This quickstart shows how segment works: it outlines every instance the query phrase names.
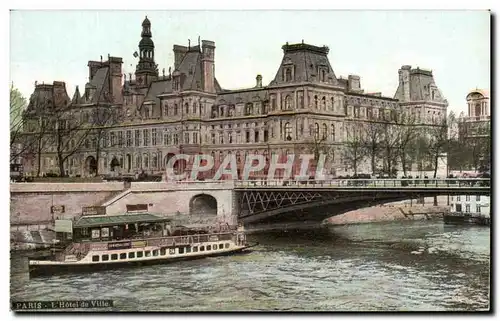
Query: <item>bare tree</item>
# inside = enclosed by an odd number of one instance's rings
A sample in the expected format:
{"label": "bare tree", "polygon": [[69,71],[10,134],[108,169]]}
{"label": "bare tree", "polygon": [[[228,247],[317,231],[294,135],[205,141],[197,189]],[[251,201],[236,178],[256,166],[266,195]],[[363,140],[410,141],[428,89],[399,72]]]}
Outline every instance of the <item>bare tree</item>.
{"label": "bare tree", "polygon": [[395,170],[395,166],[397,162],[398,156],[398,151],[400,140],[400,131],[397,124],[387,122],[383,124],[382,137],[382,143],[383,149],[382,153],[384,162],[384,172],[390,176],[394,175]]}
{"label": "bare tree", "polygon": [[73,105],[70,105],[60,108],[54,111],[51,116],[52,138],[51,144],[55,145],[60,177],[65,175],[64,166],[65,162],[73,155],[80,150],[85,141],[93,129],[93,124],[89,120],[82,117],[74,117],[74,110]]}
{"label": "bare tree", "polygon": [[418,126],[416,122],[416,118],[413,114],[406,112],[401,112],[397,117],[397,125],[399,125],[397,128],[399,139],[399,145],[398,152],[401,164],[403,171],[405,177],[407,174],[408,165],[412,164],[415,158],[415,144],[419,135]]}
{"label": "bare tree", "polygon": [[348,133],[343,147],[342,153],[344,164],[350,169],[354,170],[354,175],[357,175],[358,168],[360,163],[366,158],[366,149],[364,145],[364,141],[362,135],[361,129],[357,128],[352,128],[352,130],[346,132]]}
{"label": "bare tree", "polygon": [[366,154],[370,159],[372,175],[376,175],[376,169],[377,159],[383,149],[382,139],[383,135],[383,124],[376,122],[368,122],[362,127],[363,131],[363,144],[366,150]]}
{"label": "bare tree", "polygon": [[[123,146],[125,137],[118,137],[117,141],[113,140],[108,141],[108,137],[109,133],[108,126],[109,126],[118,122],[118,113],[115,107],[110,106],[106,105],[98,105],[92,109],[91,116],[91,122],[92,130],[90,133],[91,139],[96,142],[92,144],[94,147],[96,158],[96,163],[99,164],[100,159],[102,152],[102,147],[108,145],[108,147],[115,146],[113,145]],[[97,165],[95,175],[99,175],[99,167]]]}
{"label": "bare tree", "polygon": [[433,177],[436,178],[439,161],[449,149],[450,143],[449,145],[450,140],[448,127],[453,125],[456,120],[455,115],[452,110],[447,117],[437,118],[432,120],[431,124],[427,126],[428,140],[428,145],[427,149],[433,164],[434,172]]}

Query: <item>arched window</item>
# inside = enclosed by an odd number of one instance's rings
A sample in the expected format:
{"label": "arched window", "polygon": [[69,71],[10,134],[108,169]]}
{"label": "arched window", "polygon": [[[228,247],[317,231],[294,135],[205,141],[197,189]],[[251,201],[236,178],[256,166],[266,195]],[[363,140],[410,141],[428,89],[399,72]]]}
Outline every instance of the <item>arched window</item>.
{"label": "arched window", "polygon": [[330,106],[331,111],[334,111],[335,109],[335,98],[333,97],[331,97],[331,108]]}
{"label": "arched window", "polygon": [[325,122],[323,125],[323,130],[322,139],[326,140],[327,138],[327,125]]}
{"label": "arched window", "polygon": [[178,105],[176,102],[174,105],[174,115],[178,115]]}
{"label": "arched window", "polygon": [[322,70],[321,73],[321,81],[325,82],[326,80],[326,74],[325,70]]}
{"label": "arched window", "polygon": [[152,168],[157,168],[158,166],[158,157],[156,153],[155,152],[152,156]]}
{"label": "arched window", "polygon": [[315,123],[315,129],[314,127],[315,133],[314,131],[315,139],[318,140],[319,140],[319,130],[320,132],[319,124],[317,123]]}
{"label": "arched window", "polygon": [[163,114],[164,116],[168,116],[168,104],[166,103],[165,102]]}
{"label": "arched window", "polygon": [[253,112],[253,104],[251,103],[247,103],[245,109],[245,115],[251,115]]}
{"label": "arched window", "polygon": [[196,114],[197,112],[197,104],[195,101],[193,104],[193,108],[192,111],[193,109],[193,114]]}
{"label": "arched window", "polygon": [[335,141],[335,124],[332,124],[331,127],[331,134],[330,132],[331,136],[331,140],[334,141]]}
{"label": "arched window", "polygon": [[292,109],[291,106],[291,98],[288,94],[285,98],[285,108],[286,110],[290,110]]}
{"label": "arched window", "polygon": [[323,96],[322,101],[322,106],[325,111],[326,109],[326,98],[327,97]]}
{"label": "arched window", "polygon": [[290,141],[292,140],[292,128],[289,122],[288,121],[285,125],[284,130],[285,128],[285,140]]}
{"label": "arched window", "polygon": [[316,94],[314,97],[315,108],[317,109],[318,107],[318,98]]}
{"label": "arched window", "polygon": [[143,159],[144,164],[144,168],[149,168],[149,158],[147,154],[144,154]]}
{"label": "arched window", "polygon": [[285,82],[293,81],[292,80],[292,72],[291,68],[287,68],[285,72]]}
{"label": "arched window", "polygon": [[185,103],[185,111],[187,115],[189,112],[189,107],[188,103]]}
{"label": "arched window", "polygon": [[141,157],[142,156],[138,155],[136,157],[136,163],[135,161],[136,168],[142,168]]}

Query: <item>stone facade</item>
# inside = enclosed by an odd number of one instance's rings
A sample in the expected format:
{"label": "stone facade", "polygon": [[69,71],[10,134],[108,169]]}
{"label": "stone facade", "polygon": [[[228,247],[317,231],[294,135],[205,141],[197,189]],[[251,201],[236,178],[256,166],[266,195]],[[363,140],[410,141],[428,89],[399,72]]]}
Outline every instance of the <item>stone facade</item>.
{"label": "stone facade", "polygon": [[[51,85],[37,85],[28,107],[32,115],[37,115],[36,111],[45,108],[55,108],[56,104],[67,104],[73,118],[93,123],[92,111],[103,107],[113,111],[113,118],[105,124],[105,131],[93,132],[80,142],[69,141],[69,146],[79,145],[78,150],[66,159],[64,166],[67,175],[94,175],[97,169],[99,174],[133,174],[141,172],[156,173],[164,172],[167,162],[173,155],[207,153],[213,155],[217,164],[228,154],[235,154],[240,168],[246,154],[283,155],[305,152],[310,153],[319,141],[329,146],[332,151],[327,163],[328,170],[337,175],[350,171],[342,156],[343,143],[356,128],[365,123],[391,121],[395,113],[408,113],[414,115],[421,124],[446,115],[447,102],[436,85],[431,71],[402,66],[399,72],[399,86],[394,97],[385,97],[378,93],[367,93],[362,89],[360,76],[354,75],[343,77],[336,75],[328,58],[329,48],[300,43],[282,45],[283,57],[274,79],[265,87],[262,77],[257,74],[255,87],[236,90],[222,89],[215,76],[215,42],[200,39],[195,46],[174,45],[174,68],[160,75],[155,60],[151,23],[146,17],[142,25],[142,38],[139,43],[138,61],[134,79],[131,75],[122,75],[122,59],[109,56],[107,61],[89,61],[89,81],[82,96],[77,86],[73,99],[69,99],[64,86],[58,82]],[[48,142],[42,152],[41,172],[59,172],[55,150]],[[33,157],[24,159],[25,169],[35,171],[38,162]],[[359,172],[371,172],[369,164],[362,163]],[[178,162],[179,167],[190,167]]]}

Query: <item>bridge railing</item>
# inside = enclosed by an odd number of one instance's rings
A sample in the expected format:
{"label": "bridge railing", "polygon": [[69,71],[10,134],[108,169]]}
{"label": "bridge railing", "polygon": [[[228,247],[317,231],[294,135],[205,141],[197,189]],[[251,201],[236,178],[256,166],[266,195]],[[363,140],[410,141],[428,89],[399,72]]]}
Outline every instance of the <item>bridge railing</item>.
{"label": "bridge railing", "polygon": [[490,178],[453,178],[439,179],[430,178],[408,179],[404,179],[345,179],[313,180],[242,180],[234,181],[235,187],[326,187],[349,188],[411,188],[416,188],[457,187],[465,188],[470,187],[490,187]]}

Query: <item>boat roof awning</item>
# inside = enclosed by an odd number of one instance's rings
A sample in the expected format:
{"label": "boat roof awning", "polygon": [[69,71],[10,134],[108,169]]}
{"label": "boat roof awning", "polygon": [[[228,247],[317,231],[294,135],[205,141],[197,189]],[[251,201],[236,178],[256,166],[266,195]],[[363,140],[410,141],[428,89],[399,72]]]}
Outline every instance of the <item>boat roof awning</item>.
{"label": "boat roof awning", "polygon": [[84,216],[78,219],[78,221],[74,224],[73,228],[84,228],[89,227],[108,226],[129,224],[140,223],[149,223],[164,222],[171,221],[171,219],[162,217],[148,213],[141,213],[139,214],[110,215],[102,216]]}

